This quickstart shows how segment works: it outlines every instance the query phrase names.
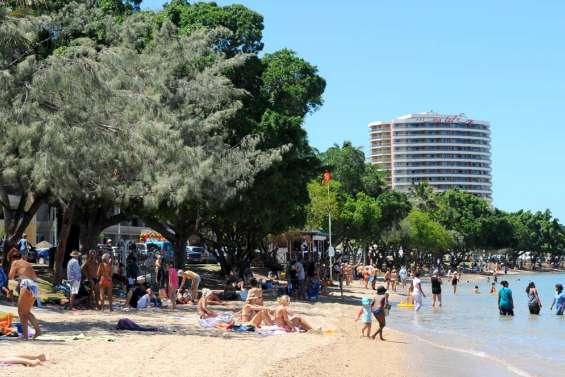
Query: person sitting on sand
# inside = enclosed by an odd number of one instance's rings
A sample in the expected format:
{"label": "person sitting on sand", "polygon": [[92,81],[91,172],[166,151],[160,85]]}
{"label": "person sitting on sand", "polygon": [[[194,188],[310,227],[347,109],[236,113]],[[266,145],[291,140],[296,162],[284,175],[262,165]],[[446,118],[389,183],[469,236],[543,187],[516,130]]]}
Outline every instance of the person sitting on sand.
{"label": "person sitting on sand", "polygon": [[22,325],[22,330],[23,340],[28,340],[28,322],[31,322],[35,332],[34,339],[41,335],[39,324],[35,316],[31,312],[32,307],[39,294],[39,289],[36,282],[37,276],[30,263],[22,259],[18,249],[12,248],[8,255],[8,261],[12,264],[8,276],[9,280],[19,280],[19,288],[18,313],[20,321]]}
{"label": "person sitting on sand", "polygon": [[143,284],[136,285],[135,287],[128,292],[128,295],[126,299],[126,307],[137,308],[137,305],[140,298],[145,295],[148,288],[149,288],[147,284],[143,282]]}
{"label": "person sitting on sand", "polygon": [[275,310],[275,314],[274,323],[287,331],[295,331],[295,329],[306,332],[312,329],[312,328],[302,317],[298,316],[290,317],[289,315],[288,308],[290,304],[290,298],[288,295],[284,295],[279,297],[277,301],[279,305]]}
{"label": "person sitting on sand", "polygon": [[203,319],[210,317],[215,317],[217,314],[207,307],[208,304],[217,305],[224,305],[220,298],[218,294],[209,289],[205,288],[202,291],[202,295],[198,302],[198,313],[200,314],[200,318]]}
{"label": "person sitting on sand", "polygon": [[246,302],[251,303],[258,305],[262,305],[263,303],[263,293],[262,288],[258,287],[258,283],[256,279],[252,278],[250,281],[250,284],[251,288],[249,289],[247,297]]}
{"label": "person sitting on sand", "polygon": [[385,314],[385,310],[388,310],[389,306],[388,299],[388,293],[386,293],[387,289],[383,286],[379,286],[377,290],[377,295],[382,296],[376,303],[378,303],[376,307],[373,311],[373,314],[377,320],[379,324],[379,329],[371,336],[372,340],[376,338],[377,334],[379,334],[381,340],[384,341],[385,340],[383,336],[383,330],[386,325]]}
{"label": "person sitting on sand", "polygon": [[38,355],[20,355],[16,356],[0,357],[0,366],[19,365],[23,365],[27,367],[31,367],[41,365],[48,360],[44,354],[40,354]]}
{"label": "person sitting on sand", "polygon": [[250,282],[251,287],[248,292],[246,302],[243,307],[241,311],[241,320],[244,322],[248,322],[258,313],[266,309],[263,305],[263,295],[262,289],[257,287],[258,284],[256,279],[252,278]]}
{"label": "person sitting on sand", "polygon": [[144,295],[140,297],[138,301],[137,302],[137,309],[144,309],[148,308],[151,304],[156,307],[160,307],[160,303],[159,301],[153,292],[151,288],[147,288]]}
{"label": "person sitting on sand", "polygon": [[205,287],[202,291],[202,295],[198,302],[198,312],[200,316],[201,319],[218,316],[216,315],[218,314],[206,307],[209,302],[209,298],[212,294],[212,291],[206,288]]}

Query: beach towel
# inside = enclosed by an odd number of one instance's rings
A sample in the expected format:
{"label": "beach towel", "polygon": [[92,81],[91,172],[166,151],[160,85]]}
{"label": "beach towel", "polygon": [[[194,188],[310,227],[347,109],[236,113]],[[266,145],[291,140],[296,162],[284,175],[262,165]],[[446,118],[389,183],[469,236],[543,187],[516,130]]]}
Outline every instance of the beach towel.
{"label": "beach towel", "polygon": [[261,326],[260,328],[256,328],[255,333],[258,335],[264,336],[283,335],[288,334],[288,332],[283,328],[276,325],[272,325],[274,326]]}
{"label": "beach towel", "polygon": [[200,319],[199,322],[200,326],[206,328],[212,328],[221,327],[218,325],[223,324],[228,324],[233,323],[233,314],[229,313],[221,313],[215,317],[211,317],[203,319]]}
{"label": "beach towel", "polygon": [[251,325],[235,325],[230,328],[230,330],[233,332],[253,332],[255,331],[255,327]]}
{"label": "beach towel", "polygon": [[134,331],[151,332],[158,331],[158,328],[152,327],[144,327],[137,324],[133,321],[129,319],[125,318],[123,318],[118,321],[116,328],[117,330]]}

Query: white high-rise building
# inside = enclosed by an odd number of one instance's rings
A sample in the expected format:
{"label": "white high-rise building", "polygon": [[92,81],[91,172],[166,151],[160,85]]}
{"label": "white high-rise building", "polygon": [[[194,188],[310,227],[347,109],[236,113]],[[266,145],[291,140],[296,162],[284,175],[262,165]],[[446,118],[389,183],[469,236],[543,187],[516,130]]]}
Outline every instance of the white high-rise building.
{"label": "white high-rise building", "polygon": [[464,115],[443,115],[431,112],[406,115],[389,121],[374,122],[369,124],[371,148],[370,157],[372,163],[388,173],[388,184],[393,189],[405,192],[414,184],[426,182],[436,190],[443,191],[455,188],[478,195],[487,199],[492,200],[491,154],[490,147],[490,122],[469,119]]}

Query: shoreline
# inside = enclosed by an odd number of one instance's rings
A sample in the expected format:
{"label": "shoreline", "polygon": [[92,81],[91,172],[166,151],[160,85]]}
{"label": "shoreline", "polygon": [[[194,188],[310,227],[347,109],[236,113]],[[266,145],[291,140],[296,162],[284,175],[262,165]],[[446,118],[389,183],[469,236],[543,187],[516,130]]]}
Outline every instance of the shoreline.
{"label": "shoreline", "polygon": [[[528,373],[493,355],[469,348],[444,344],[441,338],[425,338],[387,325],[384,334],[386,341],[360,339],[361,323],[355,323],[354,318],[362,296],[372,295],[374,291],[364,289],[357,280],[351,287],[344,287],[344,298],[340,297],[339,288],[333,287],[330,296],[323,297],[316,303],[292,302],[291,311],[303,316],[317,329],[329,330],[302,334],[294,333],[277,336],[261,336],[254,334],[242,334],[199,327],[195,305],[179,305],[177,311],[162,309],[104,312],[88,310],[72,312],[51,308],[33,309],[47,336],[66,337],[85,334],[86,340],[39,340],[31,343],[14,340],[0,340],[0,356],[44,353],[52,360],[45,365],[33,368],[15,367],[2,368],[2,375],[18,377],[66,377],[65,370],[79,371],[78,375],[88,376],[98,374],[102,364],[119,377],[176,374],[181,370],[190,375],[246,377],[250,375],[269,377],[376,376],[401,377],[405,376],[430,377],[458,375],[471,377],[486,376],[531,376]],[[141,325],[161,327],[162,331],[157,333],[138,333],[118,332],[113,329],[118,319],[128,317]],[[226,307],[212,306],[217,311],[235,311],[241,307],[242,302],[229,302]],[[398,292],[390,292],[390,299],[393,304],[404,299],[404,291],[400,287]],[[0,305],[0,311],[18,312],[15,307]],[[476,369],[478,359],[484,368]],[[395,309],[387,320],[395,316]],[[377,324],[373,320],[373,332]],[[114,337],[110,343],[106,337]]]}

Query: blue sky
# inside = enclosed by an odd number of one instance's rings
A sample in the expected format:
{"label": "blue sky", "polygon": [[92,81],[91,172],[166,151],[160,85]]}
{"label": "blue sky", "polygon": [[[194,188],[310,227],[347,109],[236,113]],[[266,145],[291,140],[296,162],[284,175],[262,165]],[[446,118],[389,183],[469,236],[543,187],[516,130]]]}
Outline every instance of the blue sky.
{"label": "blue sky", "polygon": [[[390,119],[405,114],[432,110],[443,113],[464,113],[471,118],[491,121],[492,131],[493,186],[495,207],[507,210],[550,208],[556,217],[565,221],[565,52],[563,46],[565,34],[565,1],[559,0],[476,0],[471,2],[430,0],[381,1],[377,0],[342,1],[326,0],[243,0],[238,2],[262,14],[265,19],[264,41],[266,53],[289,47],[316,66],[327,81],[324,106],[305,121],[312,145],[321,150],[348,139],[368,152],[369,141],[367,124],[371,121]],[[144,8],[159,9],[164,2],[159,0],[144,0]],[[234,1],[216,1],[224,6]]]}

